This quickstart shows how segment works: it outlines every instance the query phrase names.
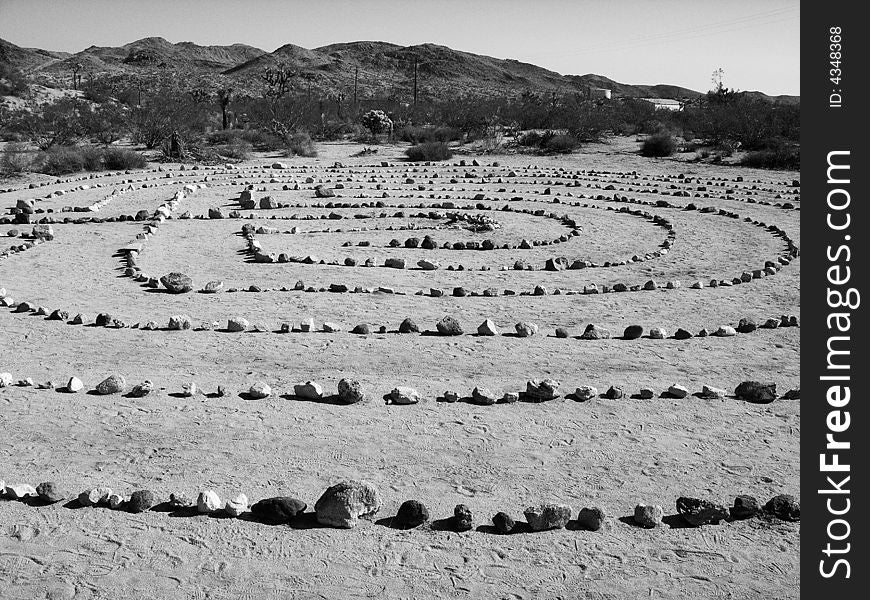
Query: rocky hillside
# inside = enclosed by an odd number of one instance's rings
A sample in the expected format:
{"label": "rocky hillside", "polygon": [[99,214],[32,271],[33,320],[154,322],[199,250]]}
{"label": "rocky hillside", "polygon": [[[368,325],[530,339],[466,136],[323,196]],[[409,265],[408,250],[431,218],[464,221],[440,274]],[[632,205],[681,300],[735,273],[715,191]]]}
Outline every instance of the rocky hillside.
{"label": "rocky hillside", "polygon": [[287,44],[270,53],[248,45],[202,46],[189,42],[171,43],[161,37],[149,37],[118,47],[91,47],[74,54],[22,48],[0,39],[0,62],[9,63],[27,74],[63,82],[75,64],[81,64],[83,73],[96,74],[135,75],[160,69],[195,76],[222,75],[242,86],[252,87],[259,84],[263,69],[282,65],[300,76],[292,84],[298,89],[312,88],[320,93],[352,95],[356,80],[359,96],[386,95],[401,91],[404,95],[413,88],[415,64],[419,94],[440,99],[464,95],[517,95],[527,91],[539,93],[584,93],[591,87],[610,88],[615,96],[636,97],[688,98],[698,96],[699,92],[672,85],[647,86],[623,84],[599,75],[563,75],[531,64],[509,59],[501,59],[459,51],[435,43],[405,47],[385,42],[365,41],[335,44],[312,49]]}

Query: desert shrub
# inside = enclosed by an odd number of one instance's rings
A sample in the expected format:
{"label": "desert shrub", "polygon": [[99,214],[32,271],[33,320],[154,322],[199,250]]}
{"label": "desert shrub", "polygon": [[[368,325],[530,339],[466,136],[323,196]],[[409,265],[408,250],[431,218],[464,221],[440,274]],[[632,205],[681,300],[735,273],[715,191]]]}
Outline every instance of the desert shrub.
{"label": "desert shrub", "polygon": [[549,137],[541,142],[541,149],[546,152],[551,153],[570,153],[579,145],[577,139],[571,135],[563,134],[558,134]]}
{"label": "desert shrub", "polygon": [[103,163],[106,170],[116,170],[139,169],[144,168],[148,165],[145,157],[139,152],[121,148],[107,148],[102,151]]}
{"label": "desert shrub", "polygon": [[31,168],[32,159],[31,154],[23,143],[13,142],[6,145],[0,156],[0,175],[5,176],[9,176],[19,174],[27,171]]}
{"label": "desert shrub", "polygon": [[452,152],[447,144],[443,142],[427,142],[408,148],[405,152],[409,159],[416,162],[425,161],[431,161],[446,160],[452,158]]}
{"label": "desert shrub", "polygon": [[642,142],[640,152],[642,156],[649,157],[663,157],[670,156],[675,152],[676,146],[674,139],[669,133],[664,132],[660,132],[649,137]]}
{"label": "desert shrub", "polygon": [[796,170],[800,168],[800,150],[799,145],[786,143],[781,141],[769,142],[766,148],[750,152],[745,155],[741,161],[741,165],[756,168],[773,169]]}
{"label": "desert shrub", "polygon": [[381,110],[370,110],[363,115],[361,119],[361,124],[372,133],[373,137],[391,130],[393,126],[392,120]]}
{"label": "desert shrub", "polygon": [[285,150],[285,155],[292,156],[313,157],[317,157],[317,150],[309,134],[304,132],[298,132],[289,136]]}
{"label": "desert shrub", "polygon": [[34,163],[34,171],[50,175],[59,175],[73,173],[84,170],[85,160],[81,149],[75,146],[53,146],[47,150],[43,151],[38,154]]}
{"label": "desert shrub", "polygon": [[0,96],[8,95],[24,97],[28,90],[28,85],[26,79],[21,72],[10,64],[5,62],[0,62]]}
{"label": "desert shrub", "polygon": [[241,138],[235,138],[230,143],[217,147],[216,149],[219,154],[226,157],[239,160],[246,160],[252,157],[253,147],[251,143]]}
{"label": "desert shrub", "polygon": [[536,131],[531,131],[519,137],[518,140],[519,145],[529,147],[538,147],[540,144],[544,136]]}
{"label": "desert shrub", "polygon": [[83,169],[87,171],[99,171],[103,169],[103,155],[100,149],[90,146],[85,146],[77,148],[81,156]]}

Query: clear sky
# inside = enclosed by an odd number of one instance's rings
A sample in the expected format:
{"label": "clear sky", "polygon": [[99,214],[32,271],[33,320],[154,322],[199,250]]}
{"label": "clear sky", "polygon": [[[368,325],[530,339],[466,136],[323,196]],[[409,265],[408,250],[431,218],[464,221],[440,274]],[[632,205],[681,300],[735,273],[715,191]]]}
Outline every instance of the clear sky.
{"label": "clear sky", "polygon": [[769,94],[800,94],[799,59],[799,0],[419,0],[0,0],[0,37],[20,46],[75,52],[91,46],[119,46],[151,35],[205,45],[245,43],[270,52],[287,42],[309,48],[340,42],[375,40],[407,45],[431,42],[474,53],[529,62],[565,74],[597,73],[626,84],[675,84],[704,92],[711,87],[711,73],[718,68],[725,69],[724,85],[742,90],[759,90]]}

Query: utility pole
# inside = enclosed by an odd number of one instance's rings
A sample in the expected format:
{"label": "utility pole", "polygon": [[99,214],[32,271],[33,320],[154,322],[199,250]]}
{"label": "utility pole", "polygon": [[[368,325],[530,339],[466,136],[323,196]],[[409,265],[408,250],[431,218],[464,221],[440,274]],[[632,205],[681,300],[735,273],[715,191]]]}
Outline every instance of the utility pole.
{"label": "utility pole", "polygon": [[358,96],[358,70],[359,72],[358,66],[355,68],[354,87],[353,102],[355,108],[357,106]]}
{"label": "utility pole", "polygon": [[413,99],[413,103],[416,108],[418,96],[418,58],[415,54],[414,59],[414,76]]}

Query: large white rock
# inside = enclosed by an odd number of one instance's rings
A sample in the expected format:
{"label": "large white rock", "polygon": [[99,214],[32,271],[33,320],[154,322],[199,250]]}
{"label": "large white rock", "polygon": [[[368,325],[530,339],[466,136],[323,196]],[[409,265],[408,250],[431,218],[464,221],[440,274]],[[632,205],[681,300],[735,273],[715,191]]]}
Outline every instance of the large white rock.
{"label": "large white rock", "polygon": [[199,513],[207,514],[218,510],[221,508],[221,504],[219,496],[213,490],[207,490],[200,493],[197,499],[197,508]]}
{"label": "large white rock", "polygon": [[365,518],[374,516],[382,506],[382,499],[377,489],[373,484],[363,481],[355,481],[351,480],[341,482],[328,488],[318,500],[315,505],[315,511],[317,520],[320,524],[344,528],[351,528],[355,526],[360,518]]}

